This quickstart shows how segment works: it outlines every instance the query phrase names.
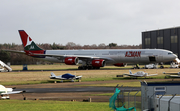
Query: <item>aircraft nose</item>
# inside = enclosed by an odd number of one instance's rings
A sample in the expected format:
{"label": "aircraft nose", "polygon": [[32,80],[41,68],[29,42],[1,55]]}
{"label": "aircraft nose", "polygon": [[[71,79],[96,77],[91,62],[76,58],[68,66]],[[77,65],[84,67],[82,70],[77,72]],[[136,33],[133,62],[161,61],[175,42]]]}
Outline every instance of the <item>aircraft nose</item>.
{"label": "aircraft nose", "polygon": [[177,55],[172,53],[167,56],[164,56],[164,60],[170,61],[174,61],[177,57]]}
{"label": "aircraft nose", "polygon": [[178,57],[177,56],[176,54],[173,54],[173,57],[174,59]]}
{"label": "aircraft nose", "polygon": [[178,57],[175,53],[176,58],[178,58]]}

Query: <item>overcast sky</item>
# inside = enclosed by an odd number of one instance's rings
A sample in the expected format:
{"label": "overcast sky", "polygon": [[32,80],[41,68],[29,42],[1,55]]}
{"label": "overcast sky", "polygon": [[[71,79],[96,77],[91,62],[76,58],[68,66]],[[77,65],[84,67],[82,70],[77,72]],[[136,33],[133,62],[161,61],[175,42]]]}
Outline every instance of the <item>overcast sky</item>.
{"label": "overcast sky", "polygon": [[180,1],[176,0],[0,0],[0,11],[1,9],[0,18],[0,43],[9,43],[22,44],[19,35],[18,30],[25,30],[33,40],[36,43],[47,43],[51,44],[54,43],[66,45],[69,42],[73,42],[77,44],[84,45],[90,45],[94,44],[98,45],[104,42],[107,46],[110,43],[116,43],[119,45],[137,45],[141,44],[141,33],[145,31],[167,28],[172,27],[176,27],[180,26],[180,16],[179,12],[180,8]]}

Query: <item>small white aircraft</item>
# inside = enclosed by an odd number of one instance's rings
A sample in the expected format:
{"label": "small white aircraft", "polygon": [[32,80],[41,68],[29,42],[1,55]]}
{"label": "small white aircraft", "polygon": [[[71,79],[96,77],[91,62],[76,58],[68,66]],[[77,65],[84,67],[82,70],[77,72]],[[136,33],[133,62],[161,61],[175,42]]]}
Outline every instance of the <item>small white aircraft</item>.
{"label": "small white aircraft", "polygon": [[163,72],[163,74],[169,74],[171,75],[166,75],[166,76],[174,78],[180,78],[180,72],[176,73],[167,73]]}
{"label": "small white aircraft", "polygon": [[0,89],[1,99],[10,99],[9,94],[15,94],[24,92],[26,91],[14,91],[12,90],[16,88],[6,88],[2,85],[0,85]]}
{"label": "small white aircraft", "polygon": [[149,65],[145,65],[145,69],[157,69],[157,65],[155,64],[147,64]]}
{"label": "small white aircraft", "polygon": [[124,75],[132,77],[145,77],[145,78],[149,76],[154,76],[159,74],[149,74],[142,71],[139,71],[133,74],[130,69],[129,72],[131,74],[122,74]]}
{"label": "small white aircraft", "polygon": [[63,80],[61,81],[62,83],[64,79],[65,80],[71,80],[73,82],[75,81],[73,80],[80,79],[82,78],[82,76],[78,76],[67,73],[62,75],[56,76],[52,71],[51,74],[50,79],[56,79]]}

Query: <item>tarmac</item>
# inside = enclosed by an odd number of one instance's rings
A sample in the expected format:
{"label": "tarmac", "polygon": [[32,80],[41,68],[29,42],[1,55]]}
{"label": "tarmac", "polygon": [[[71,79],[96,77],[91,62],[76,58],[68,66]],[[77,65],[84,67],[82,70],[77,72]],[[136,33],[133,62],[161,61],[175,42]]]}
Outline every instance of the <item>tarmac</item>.
{"label": "tarmac", "polygon": [[[10,99],[27,100],[51,100],[70,101],[81,101],[88,100],[90,97],[92,102],[108,102],[111,96],[99,96],[99,94],[105,94],[112,93],[113,95],[115,87],[106,87],[90,86],[87,85],[91,85],[95,84],[112,83],[118,83],[119,81],[120,80],[117,80],[113,81],[104,81],[86,82],[75,82],[57,83],[40,84],[28,85],[19,85],[5,86],[8,87],[16,87],[15,91],[18,90],[27,91],[21,94],[14,94],[10,95]],[[135,88],[129,87],[121,88],[120,89],[120,90],[127,91],[129,91],[133,89],[133,91],[137,91],[141,89],[138,87],[133,87]]]}

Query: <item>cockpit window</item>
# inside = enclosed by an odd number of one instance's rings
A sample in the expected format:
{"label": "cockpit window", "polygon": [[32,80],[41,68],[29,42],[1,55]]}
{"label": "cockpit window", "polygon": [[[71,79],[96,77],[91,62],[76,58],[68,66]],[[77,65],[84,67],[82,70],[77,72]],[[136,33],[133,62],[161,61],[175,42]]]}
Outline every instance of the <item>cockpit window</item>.
{"label": "cockpit window", "polygon": [[168,53],[168,55],[169,55],[174,53]]}

